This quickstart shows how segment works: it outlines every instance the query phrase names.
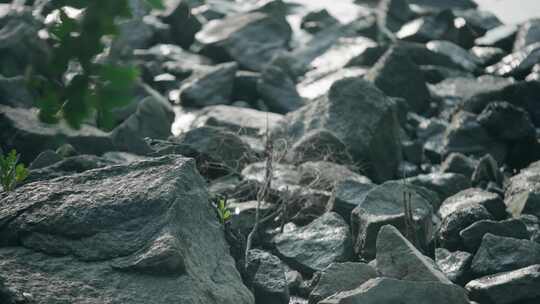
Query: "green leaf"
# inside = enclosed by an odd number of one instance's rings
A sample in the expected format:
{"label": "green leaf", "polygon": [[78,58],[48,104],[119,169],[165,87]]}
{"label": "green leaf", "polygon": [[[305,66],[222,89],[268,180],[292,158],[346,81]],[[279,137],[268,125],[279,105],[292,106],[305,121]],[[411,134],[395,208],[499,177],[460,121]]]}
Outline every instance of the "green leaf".
{"label": "green leaf", "polygon": [[226,210],[223,215],[223,219],[226,221],[230,219],[231,218],[231,214],[230,210]]}
{"label": "green leaf", "polygon": [[16,167],[15,174],[15,181],[18,183],[22,182],[27,178],[29,174],[29,170],[22,164],[18,164]]}

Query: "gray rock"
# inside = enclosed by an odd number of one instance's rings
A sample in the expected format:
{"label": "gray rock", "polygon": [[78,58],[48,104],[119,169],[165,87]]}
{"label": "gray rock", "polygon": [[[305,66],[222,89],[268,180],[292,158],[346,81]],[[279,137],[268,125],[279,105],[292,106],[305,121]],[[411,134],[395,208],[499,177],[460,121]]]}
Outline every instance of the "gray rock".
{"label": "gray rock", "polygon": [[469,304],[465,290],[459,286],[435,282],[415,282],[405,281],[387,278],[377,278],[368,281],[357,288],[352,290],[338,293],[318,303],[321,304],[339,304],[354,303],[371,304],[390,303],[413,304],[431,304],[435,303],[444,304]]}
{"label": "gray rock", "polygon": [[33,106],[36,98],[36,92],[29,89],[23,76],[5,77],[0,75],[0,103],[9,106],[17,108],[17,107],[30,108]]}
{"label": "gray rock", "polygon": [[530,118],[530,116],[524,109],[515,106],[507,102],[493,102],[489,104],[477,118],[480,124],[484,126],[490,133],[498,138],[511,141],[519,140],[536,136],[535,135],[535,128]]}
{"label": "gray rock", "polygon": [[473,259],[471,267],[474,274],[478,277],[517,269],[540,263],[540,244],[529,240],[516,239],[508,237],[496,236],[488,233],[483,236],[482,242],[478,250]]}
{"label": "gray rock", "polygon": [[219,105],[215,106],[209,106],[196,113],[196,117],[190,126],[196,128],[206,126],[224,128],[234,133],[245,136],[261,137],[265,135],[267,129],[270,130],[278,126],[283,118],[283,116],[279,114],[259,111],[252,109],[241,108],[224,105]]}
{"label": "gray rock", "polygon": [[250,70],[261,71],[271,60],[274,55],[285,50],[291,37],[291,28],[284,18],[279,16],[274,16],[260,12],[252,12],[233,15],[206,23],[201,30],[195,36],[197,43],[201,45],[202,49],[202,53],[217,61],[232,60],[236,61],[242,67]]}
{"label": "gray rock", "polygon": [[472,0],[453,0],[442,2],[435,0],[409,0],[408,3],[412,4],[419,7],[424,10],[431,11],[435,11],[449,9],[464,10],[477,8],[477,4]]}
{"label": "gray rock", "polygon": [[55,125],[50,125],[43,123],[39,120],[35,111],[26,109],[9,107],[0,105],[0,140],[5,148],[14,148],[18,151],[23,152],[20,160],[24,163],[28,164],[38,156],[42,151],[50,149],[54,150],[65,143],[69,143],[81,153],[90,154],[100,154],[110,151],[115,150],[109,134],[90,126],[84,125],[78,131],[71,128],[64,123],[60,123]]}
{"label": "gray rock", "polygon": [[462,154],[480,157],[484,156],[486,154],[490,154],[498,161],[502,163],[506,157],[507,151],[505,144],[490,135],[484,127],[478,123],[474,114],[464,111],[460,111],[452,118],[452,122],[446,132],[443,145],[446,154],[457,152]]}
{"label": "gray rock", "polygon": [[454,14],[458,17],[465,19],[467,25],[471,26],[474,31],[479,35],[484,35],[486,32],[503,24],[495,14],[488,10],[476,9],[468,9],[466,10],[454,10]]}
{"label": "gray rock", "polygon": [[535,162],[518,174],[512,177],[505,188],[505,203],[509,211],[515,218],[523,214],[531,214],[536,216],[540,216],[540,162]]}
{"label": "gray rock", "polygon": [[533,215],[524,214],[526,215],[522,215],[517,218],[518,219],[526,225],[527,231],[529,235],[531,240],[540,243],[540,219]]}
{"label": "gray rock", "polygon": [[514,25],[501,25],[491,29],[485,33],[485,35],[475,40],[475,44],[479,46],[495,47],[500,48],[506,51],[510,51],[513,47],[518,28]]}
{"label": "gray rock", "polygon": [[442,218],[449,216],[453,213],[460,209],[475,205],[480,205],[484,207],[497,219],[501,219],[506,218],[506,208],[503,201],[497,194],[476,188],[472,188],[460,192],[444,201],[438,211],[438,215]]}
{"label": "gray rock", "polygon": [[384,0],[380,2],[378,8],[378,13],[377,18],[378,24],[383,26],[392,32],[397,32],[403,25],[405,23],[414,18],[414,14],[411,10],[407,1],[401,0]]}
{"label": "gray rock", "polygon": [[285,260],[288,264],[305,272],[311,273],[323,270],[331,264],[337,262],[345,262],[352,258],[351,238],[348,224],[336,213],[331,212],[323,215],[308,225],[304,227],[295,228],[278,235],[273,239],[278,255]]}
{"label": "gray rock", "polygon": [[478,221],[485,220],[492,220],[493,216],[488,211],[485,207],[479,204],[474,204],[454,210],[454,212],[443,218],[438,233],[439,240],[441,246],[450,250],[462,249],[464,246],[459,232]]}
{"label": "gray rock", "polygon": [[436,41],[431,41],[426,44],[426,47],[433,52],[441,54],[448,57],[449,59],[462,69],[466,71],[473,72],[478,69],[480,62],[478,58],[461,47],[449,41],[434,40]]}
{"label": "gray rock", "polygon": [[[525,303],[533,303],[540,298],[540,290],[537,288],[540,283],[540,265],[533,265],[528,267],[484,277],[472,281],[467,284],[466,288],[469,292],[469,296],[476,301],[498,304]],[[530,300],[530,302],[525,301]]]}
{"label": "gray rock", "polygon": [[308,162],[301,164],[298,168],[300,176],[300,182],[301,184],[312,188],[324,190],[331,190],[335,188],[338,183],[345,181],[353,181],[358,183],[371,185],[372,183],[370,179],[364,176],[352,171],[346,166],[327,161],[317,161],[313,162]]}
{"label": "gray rock", "polygon": [[62,160],[63,158],[54,151],[52,150],[46,150],[42,152],[32,161],[28,167],[30,170],[34,170],[43,168],[54,164]]}
{"label": "gray rock", "polygon": [[377,236],[381,227],[388,224],[396,226],[401,232],[406,233],[404,214],[404,198],[410,194],[411,206],[415,223],[414,235],[410,236],[417,239],[419,243],[417,245],[423,249],[432,236],[432,224],[431,220],[433,212],[432,206],[426,198],[423,191],[418,187],[395,181],[390,181],[374,188],[368,192],[358,204],[351,214],[351,224],[355,253],[366,259],[370,259],[375,257]]}
{"label": "gray rock", "polygon": [[360,181],[347,179],[337,182],[334,187],[334,194],[328,203],[328,209],[333,211],[339,214],[349,222],[351,218],[352,211],[362,202],[369,191],[373,189],[376,185],[372,183],[367,183]]}
{"label": "gray rock", "polygon": [[441,165],[441,172],[446,173],[454,173],[461,174],[469,178],[471,177],[474,171],[476,166],[475,161],[460,153],[451,153],[445,160]]}
{"label": "gray rock", "polygon": [[[431,173],[429,174],[423,174],[410,178],[405,179],[406,182],[411,184],[431,190],[437,193],[439,198],[439,203],[461,191],[471,187],[471,183],[467,177],[463,175],[454,173]],[[433,206],[435,210],[439,208],[439,204],[437,202],[433,202]]]}
{"label": "gray rock", "polygon": [[339,139],[337,135],[325,129],[317,129],[308,132],[297,141],[288,151],[286,156],[286,160],[293,163],[301,163],[311,161],[317,161],[328,160],[340,164],[351,164],[354,162],[346,144]]}
{"label": "gray rock", "polygon": [[537,42],[526,47],[520,50],[506,56],[498,63],[490,66],[485,69],[487,73],[506,77],[510,76],[517,77],[525,77],[531,71],[533,67],[540,59],[540,42]]}
{"label": "gray rock", "polygon": [[284,114],[296,110],[302,106],[303,106],[304,102],[298,93],[294,81],[282,70],[278,67],[271,65],[264,69],[257,84],[257,88],[260,95],[265,104],[271,112]]}
{"label": "gray rock", "polygon": [[310,12],[303,17],[300,25],[302,29],[312,34],[319,32],[325,29],[339,24],[339,21],[334,17],[325,9]]}
{"label": "gray rock", "polygon": [[189,107],[201,107],[222,104],[229,104],[233,102],[231,98],[235,76],[238,66],[235,62],[221,64],[214,66],[201,67],[195,71],[193,75],[182,83],[179,92],[179,99],[182,106]]}
{"label": "gray rock", "polygon": [[347,262],[345,263],[335,263],[322,270],[313,290],[309,296],[309,304],[316,304],[328,297],[339,292],[350,290],[354,289],[361,285],[365,282],[378,276],[376,270],[364,263]]}
{"label": "gray rock", "polygon": [[404,51],[399,48],[392,48],[384,54],[365,76],[366,80],[371,82],[389,96],[404,98],[412,110],[416,112],[423,112],[428,109],[430,97],[422,71],[419,68],[408,56]]}
{"label": "gray rock", "polygon": [[435,266],[435,263],[423,254],[393,226],[389,225],[381,227],[377,237],[376,248],[377,271],[384,277],[393,278],[408,281],[431,281],[449,284],[451,283],[442,271]]}
{"label": "gray rock", "polygon": [[473,173],[471,178],[473,186],[477,187],[486,188],[490,182],[492,182],[499,187],[502,186],[504,177],[501,172],[498,163],[489,153],[480,159]]}
{"label": "gray rock", "polygon": [[528,46],[540,41],[540,18],[536,18],[528,20],[521,25],[516,37],[514,44],[514,51],[518,51]]}
{"label": "gray rock", "polygon": [[480,66],[485,67],[494,64],[498,62],[506,55],[505,51],[499,48],[493,47],[489,47],[475,46],[469,51],[479,60]]}
{"label": "gray rock", "polygon": [[197,172],[194,161],[181,157],[168,156],[145,161],[88,171],[80,174],[25,185],[12,192],[0,194],[1,249],[1,272],[9,274],[5,279],[8,287],[31,292],[36,299],[51,303],[60,301],[94,303],[114,302],[145,303],[254,303],[253,297],[243,284],[230,256],[222,229],[208,200],[205,182]]}
{"label": "gray rock", "polygon": [[267,252],[258,249],[254,249],[249,251],[246,273],[253,289],[256,303],[269,304],[289,304],[289,290],[285,274],[285,268],[282,262],[275,256]]}
{"label": "gray rock", "polygon": [[526,226],[521,220],[515,219],[511,219],[502,221],[482,220],[477,222],[460,231],[460,235],[467,250],[474,253],[481,244],[483,236],[488,233],[498,236],[509,237],[520,239],[529,239],[529,234]]}
{"label": "gray rock", "polygon": [[333,133],[347,146],[355,161],[366,164],[368,177],[376,181],[386,180],[395,176],[397,167],[401,159],[401,152],[398,137],[398,123],[393,103],[379,90],[372,85],[360,78],[346,78],[335,82],[327,95],[287,115],[284,130],[274,130],[277,137],[282,131],[292,143],[297,141],[308,132],[318,129],[325,129]]}
{"label": "gray rock", "polygon": [[174,113],[171,107],[166,100],[159,98],[147,97],[137,106],[137,111],[121,124],[112,131],[111,137],[115,146],[120,150],[137,154],[145,155],[150,153],[151,149],[144,140],[146,137],[154,139],[167,139],[171,134],[171,125],[174,120]]}
{"label": "gray rock", "polygon": [[467,252],[459,251],[451,252],[443,248],[436,248],[435,253],[435,260],[437,265],[441,270],[453,283],[458,284],[462,286],[468,282],[470,278],[470,267],[472,260],[473,256]]}
{"label": "gray rock", "polygon": [[166,7],[164,11],[160,11],[159,17],[167,24],[170,26],[171,32],[171,37],[175,43],[187,49],[194,42],[196,33],[201,29],[201,22],[191,14],[191,8],[187,2],[188,1],[165,1],[164,4]]}

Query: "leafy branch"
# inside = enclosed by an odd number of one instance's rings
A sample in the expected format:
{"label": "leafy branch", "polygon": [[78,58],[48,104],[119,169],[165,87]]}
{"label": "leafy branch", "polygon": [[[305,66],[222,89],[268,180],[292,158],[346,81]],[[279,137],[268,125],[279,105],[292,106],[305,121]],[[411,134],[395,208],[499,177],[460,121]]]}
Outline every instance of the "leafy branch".
{"label": "leafy branch", "polygon": [[4,191],[12,191],[18,184],[22,182],[28,177],[29,173],[28,169],[22,164],[18,164],[20,156],[15,150],[11,150],[7,155],[0,154],[0,182]]}

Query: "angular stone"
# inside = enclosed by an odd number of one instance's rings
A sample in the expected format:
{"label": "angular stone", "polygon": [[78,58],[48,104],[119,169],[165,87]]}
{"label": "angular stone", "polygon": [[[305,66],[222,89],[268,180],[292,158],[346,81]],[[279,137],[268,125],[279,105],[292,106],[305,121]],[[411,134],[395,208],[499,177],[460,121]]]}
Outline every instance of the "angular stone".
{"label": "angular stone", "polygon": [[478,221],[485,220],[493,220],[492,216],[484,206],[478,204],[474,204],[455,210],[454,212],[443,218],[441,225],[438,231],[439,240],[441,246],[450,250],[455,250],[463,248],[463,243],[460,235],[460,231]]}
{"label": "angular stone", "polygon": [[389,303],[412,304],[431,304],[435,303],[444,304],[469,304],[468,298],[464,289],[456,285],[446,284],[438,282],[415,282],[405,281],[387,278],[377,278],[368,281],[357,288],[349,291],[338,293],[318,303],[321,304],[344,304],[353,303],[372,304]]}
{"label": "angular stone", "polygon": [[52,303],[65,301],[72,302],[82,301],[92,304],[108,302],[150,303],[254,303],[253,296],[243,284],[228,250],[222,228],[218,223],[215,212],[209,204],[205,181],[196,171],[195,162],[184,157],[166,156],[149,160],[92,170],[79,174],[25,185],[12,192],[0,194],[0,232],[1,246],[11,246],[0,248],[0,272],[10,274],[6,279],[6,286],[29,292],[37,299]]}
{"label": "angular stone", "polygon": [[506,51],[510,51],[512,49],[517,32],[517,26],[513,25],[501,25],[486,32],[485,35],[475,40],[475,44],[479,46],[497,47],[502,49]]}
{"label": "angular stone", "polygon": [[307,133],[296,142],[287,153],[286,157],[287,161],[294,163],[301,163],[309,161],[318,161],[327,160],[341,164],[352,164],[353,160],[345,143],[340,140],[335,134],[325,129],[316,129]]}
{"label": "angular stone", "polygon": [[515,106],[507,102],[491,102],[477,118],[480,123],[493,135],[504,140],[518,140],[535,136],[535,128],[528,113],[524,109]]}
{"label": "angular stone", "polygon": [[515,219],[511,219],[502,221],[482,220],[477,222],[460,231],[460,235],[467,250],[474,253],[481,244],[483,236],[488,233],[498,236],[509,237],[520,239],[529,239],[529,234],[525,225],[521,220]]}
{"label": "angular stone", "polygon": [[511,76],[516,77],[520,77],[524,78],[532,69],[534,65],[540,61],[540,42],[537,42],[526,47],[520,50],[506,56],[498,63],[490,66],[485,69],[487,73],[506,77]]}
{"label": "angular stone", "polygon": [[401,152],[398,137],[398,123],[393,103],[379,90],[361,78],[344,78],[334,83],[328,95],[305,106],[296,111],[289,113],[286,117],[286,122],[282,129],[274,130],[276,136],[287,136],[291,142],[296,142],[307,133],[316,129],[326,129],[334,133],[348,148],[355,161],[368,164],[366,170],[367,176],[376,181],[386,180],[395,176],[397,167],[401,159]]}
{"label": "angular stone", "polygon": [[503,180],[504,178],[500,170],[500,168],[496,160],[489,154],[487,154],[480,159],[471,177],[472,184],[476,187],[486,188],[491,182],[498,186],[502,186]]}
{"label": "angular stone", "polygon": [[364,184],[372,184],[371,179],[352,171],[346,166],[327,161],[316,161],[314,162],[308,162],[304,163],[298,167],[300,174],[300,183],[315,189],[328,190],[335,189],[336,185],[343,181],[352,181]]}
{"label": "angular stone", "polygon": [[182,83],[179,92],[179,100],[181,104],[186,107],[201,107],[222,104],[229,104],[232,102],[231,98],[235,75],[238,68],[237,63],[225,63],[218,65],[199,68],[192,76]]}
{"label": "angular stone", "polygon": [[3,146],[9,149],[14,148],[18,151],[23,152],[20,159],[23,163],[28,164],[38,156],[42,151],[49,149],[54,150],[65,143],[69,143],[81,153],[94,154],[102,154],[109,151],[115,150],[109,134],[102,131],[91,126],[83,125],[80,130],[75,130],[71,128],[65,123],[61,123],[54,125],[45,124],[39,120],[35,111],[26,109],[9,107],[0,105],[0,140]]}
{"label": "angular stone", "polygon": [[379,24],[383,25],[392,32],[397,32],[403,25],[414,17],[414,14],[411,10],[407,1],[401,0],[384,0],[380,2],[378,8],[378,20]]}
{"label": "angular stone", "polygon": [[467,252],[459,251],[451,252],[443,248],[437,248],[435,251],[435,257],[437,265],[441,270],[453,283],[458,284],[462,286],[468,282],[470,278],[470,267],[472,260],[473,256]]}
{"label": "angular stone", "polygon": [[309,304],[315,304],[332,295],[340,292],[354,289],[361,285],[365,282],[378,276],[377,270],[368,265],[363,263],[348,262],[344,263],[336,263],[332,264],[318,274],[319,277],[312,292],[309,294]]}
{"label": "angular stone", "polygon": [[540,263],[540,244],[529,240],[524,240],[507,237],[497,236],[488,233],[484,235],[482,242],[477,252],[474,257],[471,267],[474,274],[478,277],[517,269]]}
{"label": "angular stone", "polygon": [[[538,287],[540,283],[540,265],[533,265],[531,266],[511,271],[488,276],[470,282],[465,286],[469,293],[471,299],[481,302],[487,302],[497,304],[526,303],[532,303],[540,298],[540,290]],[[525,301],[530,300],[530,302]]]}
{"label": "angular stone", "polygon": [[337,262],[345,262],[351,259],[352,255],[351,238],[348,224],[336,213],[331,212],[323,215],[305,227],[301,227],[290,230],[278,235],[273,239],[278,255],[284,259],[289,264],[305,272],[311,273],[323,270],[331,264]]}
{"label": "angular stone", "polygon": [[468,178],[464,175],[453,173],[431,173],[429,174],[423,174],[410,178],[405,179],[407,183],[426,188],[437,193],[439,198],[439,202],[432,202],[434,209],[438,209],[439,203],[461,191],[470,188],[471,184]]}
{"label": "angular stone", "polygon": [[501,219],[506,218],[506,207],[502,199],[497,194],[476,188],[472,188],[460,192],[444,201],[438,211],[438,215],[442,218],[449,216],[453,213],[462,208],[474,205],[480,205],[484,207],[497,219]]}
{"label": "angular stone", "polygon": [[479,60],[480,66],[485,67],[494,64],[498,62],[506,55],[505,51],[499,48],[493,47],[489,47],[475,46],[469,51]]}
{"label": "angular stone", "polygon": [[384,277],[393,278],[408,281],[430,281],[439,282],[447,284],[452,284],[442,271],[437,268],[434,262],[424,255],[392,225],[386,225],[380,228],[377,238],[376,247],[377,251],[376,256],[378,272]]}
{"label": "angular stone", "polygon": [[448,173],[456,173],[461,174],[470,178],[472,175],[476,166],[475,162],[471,159],[460,153],[451,153],[445,160],[441,165],[441,172]]}
{"label": "angular stone", "polygon": [[418,112],[423,112],[428,109],[430,97],[423,74],[417,65],[410,59],[406,53],[398,48],[393,48],[383,55],[367,74],[365,78],[376,86],[389,96],[404,98],[413,111]]}
{"label": "angular stone", "polygon": [[303,100],[299,95],[294,82],[283,70],[278,67],[271,65],[264,69],[259,80],[258,79],[257,88],[259,93],[265,104],[271,112],[283,114],[296,110],[305,104]]}
{"label": "angular stone", "polygon": [[537,18],[528,20],[521,25],[516,37],[514,44],[514,51],[518,51],[530,45],[535,43],[540,42],[540,18]]}
{"label": "angular stone", "polygon": [[246,270],[248,279],[253,289],[256,303],[269,304],[289,304],[289,290],[285,274],[285,268],[282,262],[275,256],[267,252],[257,249],[251,249],[248,255],[247,269]]}
{"label": "angular stone", "polygon": [[459,67],[466,71],[473,72],[478,69],[479,63],[480,65],[480,60],[470,53],[461,47],[451,42],[447,41],[435,40],[436,41],[431,41],[426,44],[427,48],[432,51],[446,56]]}
{"label": "angular stone", "polygon": [[540,217],[540,162],[535,162],[510,179],[505,189],[505,203],[509,211],[515,218],[523,214],[530,214]]}
{"label": "angular stone", "polygon": [[432,206],[425,197],[424,192],[421,188],[395,181],[390,181],[374,188],[367,193],[352,212],[351,219],[351,224],[355,253],[364,258],[370,259],[375,257],[377,236],[381,227],[388,224],[396,226],[400,231],[405,232],[404,204],[403,200],[410,194],[411,207],[415,224],[415,236],[419,243],[418,245],[423,249],[432,236],[432,224],[431,220],[433,212]]}
{"label": "angular stone", "polygon": [[362,202],[369,191],[373,189],[376,185],[372,183],[367,183],[360,181],[347,179],[336,183],[334,187],[334,195],[328,203],[328,209],[338,213],[349,222],[351,218],[352,211]]}
{"label": "angular stone", "polygon": [[251,13],[234,14],[222,19],[210,21],[203,26],[202,30],[197,33],[195,37],[197,41],[202,47],[202,53],[219,62],[234,60],[242,67],[250,70],[261,71],[271,60],[274,55],[286,49],[291,36],[291,28],[284,18],[278,16],[274,16],[260,12],[249,12]]}

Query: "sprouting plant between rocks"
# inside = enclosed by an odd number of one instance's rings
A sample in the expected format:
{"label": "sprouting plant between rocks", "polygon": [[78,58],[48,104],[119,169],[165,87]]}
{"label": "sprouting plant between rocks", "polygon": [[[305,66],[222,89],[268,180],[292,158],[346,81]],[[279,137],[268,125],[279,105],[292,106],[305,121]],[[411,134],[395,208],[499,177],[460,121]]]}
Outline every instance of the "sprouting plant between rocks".
{"label": "sprouting plant between rocks", "polygon": [[29,170],[22,164],[18,164],[20,156],[20,154],[17,154],[16,150],[12,150],[5,155],[0,154],[0,181],[4,192],[5,191],[12,191],[16,186],[27,178],[29,174]]}

